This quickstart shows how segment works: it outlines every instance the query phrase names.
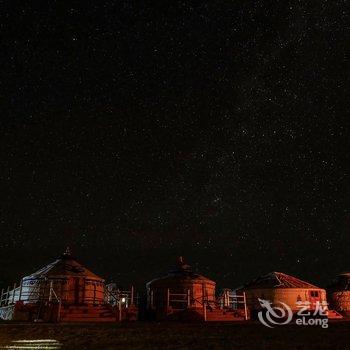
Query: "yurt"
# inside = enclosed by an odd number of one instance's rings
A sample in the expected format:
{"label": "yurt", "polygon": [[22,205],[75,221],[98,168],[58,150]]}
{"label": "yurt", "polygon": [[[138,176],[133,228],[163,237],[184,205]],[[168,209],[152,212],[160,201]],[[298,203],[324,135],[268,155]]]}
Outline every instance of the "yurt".
{"label": "yurt", "polygon": [[112,291],[106,288],[104,280],[89,270],[77,261],[68,249],[60,257],[48,265],[28,276],[23,277],[19,287],[15,286],[2,291],[0,299],[0,319],[11,320],[33,321],[35,320],[77,322],[87,321],[94,322],[114,322],[124,320],[136,320],[138,311],[134,303],[134,291]]}
{"label": "yurt", "polygon": [[274,305],[281,306],[278,302],[282,302],[288,305],[295,314],[302,307],[308,307],[311,311],[316,308],[317,303],[323,307],[326,307],[326,291],[316,286],[292,276],[286,274],[281,272],[272,272],[259,277],[253,280],[236,290],[237,294],[245,292],[247,306],[253,315],[258,310],[263,309],[258,299],[268,300]]}
{"label": "yurt", "polygon": [[167,318],[169,315],[189,309],[196,310],[194,309],[202,310],[204,304],[209,305],[215,302],[215,282],[203,276],[193,272],[190,266],[184,262],[183,258],[179,257],[176,265],[165,276],[152,280],[146,284],[147,292],[147,300],[148,310],[154,314],[157,319]]}
{"label": "yurt", "polygon": [[350,272],[346,272],[338,275],[331,285],[329,286],[328,290],[329,300],[332,308],[333,308],[344,316],[346,317],[350,317]]}
{"label": "yurt", "polygon": [[78,262],[73,258],[68,248],[66,252],[53,262],[30,275],[22,278],[22,300],[26,303],[33,303],[49,299],[60,299],[62,303],[78,305],[85,304],[102,304],[104,301],[104,280],[100,277],[93,273]]}

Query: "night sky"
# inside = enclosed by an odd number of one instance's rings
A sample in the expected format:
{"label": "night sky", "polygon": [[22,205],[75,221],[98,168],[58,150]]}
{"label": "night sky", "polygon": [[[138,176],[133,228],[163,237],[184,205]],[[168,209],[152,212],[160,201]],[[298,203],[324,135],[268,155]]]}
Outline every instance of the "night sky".
{"label": "night sky", "polygon": [[187,1],[77,1],[66,2],[50,1],[48,5],[8,1],[1,2],[0,163],[0,283],[10,283],[52,261],[70,244],[76,257],[93,271],[126,286],[133,283],[140,289],[145,282],[166,272],[180,254],[201,273],[217,281],[220,287],[234,287],[268,271],[282,271],[325,286],[338,272],[349,270],[350,224],[349,201],[349,133],[346,124],[348,106],[346,49],[349,35],[345,1],[208,1],[199,6]]}

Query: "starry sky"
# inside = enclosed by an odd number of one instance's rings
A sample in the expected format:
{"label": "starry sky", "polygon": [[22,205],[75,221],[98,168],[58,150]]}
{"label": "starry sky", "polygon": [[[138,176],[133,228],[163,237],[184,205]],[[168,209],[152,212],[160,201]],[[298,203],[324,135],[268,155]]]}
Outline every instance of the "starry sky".
{"label": "starry sky", "polygon": [[348,108],[346,49],[349,31],[344,1],[212,1],[196,4],[190,1],[72,1],[65,3],[54,1],[43,4],[10,1],[1,3],[0,156],[0,284],[10,283],[52,261],[69,245],[77,257],[93,271],[126,286],[133,283],[141,290],[145,282],[164,273],[180,254],[201,273],[216,280],[220,287],[234,287],[268,271],[282,271],[324,285],[338,273],[349,269],[348,256],[350,241],[349,186],[349,135],[346,122]]}

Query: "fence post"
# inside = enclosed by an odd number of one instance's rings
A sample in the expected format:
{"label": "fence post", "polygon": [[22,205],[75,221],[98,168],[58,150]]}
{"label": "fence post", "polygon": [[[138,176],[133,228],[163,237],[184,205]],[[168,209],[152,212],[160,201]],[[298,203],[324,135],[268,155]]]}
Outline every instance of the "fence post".
{"label": "fence post", "polygon": [[202,302],[205,303],[206,297],[206,293],[204,283],[202,285]]}
{"label": "fence post", "polygon": [[134,304],[134,288],[135,287],[131,286],[131,306],[135,305]]}
{"label": "fence post", "polygon": [[203,303],[203,311],[204,321],[208,320],[207,319],[207,314],[206,303]]}
{"label": "fence post", "polygon": [[61,321],[60,320],[61,312],[61,304],[62,302],[60,297],[59,299],[58,309],[57,316],[57,322]]}
{"label": "fence post", "polygon": [[53,285],[53,281],[50,281],[49,288],[49,302],[53,301],[52,300],[52,295]]}
{"label": "fence post", "polygon": [[123,321],[122,320],[122,302],[120,297],[119,299],[119,322]]}
{"label": "fence post", "polygon": [[10,291],[10,286],[8,286],[6,294],[6,305],[9,305],[9,301]]}
{"label": "fence post", "polygon": [[13,289],[12,293],[11,304],[13,304],[15,300],[16,287],[16,283],[14,283]]}
{"label": "fence post", "polygon": [[190,307],[190,289],[188,289],[187,292],[187,307]]}
{"label": "fence post", "polygon": [[170,291],[168,287],[167,292],[167,305],[166,303],[167,307],[167,312],[168,310],[168,309],[170,306]]}
{"label": "fence post", "polygon": [[3,297],[4,293],[4,289],[2,288],[1,292],[0,301],[0,306],[2,306]]}
{"label": "fence post", "polygon": [[12,300],[12,304],[14,304],[15,300],[16,292],[16,283],[14,283],[13,286]]}
{"label": "fence post", "polygon": [[21,301],[22,293],[23,285],[23,281],[21,280],[20,284],[19,297],[19,301]]}
{"label": "fence post", "polygon": [[243,292],[244,302],[245,317],[245,321],[246,320],[248,319],[247,310],[246,300],[246,296],[245,292]]}
{"label": "fence post", "polygon": [[151,306],[150,304],[152,310],[153,308],[154,310],[154,293],[152,289],[151,288],[150,292]]}

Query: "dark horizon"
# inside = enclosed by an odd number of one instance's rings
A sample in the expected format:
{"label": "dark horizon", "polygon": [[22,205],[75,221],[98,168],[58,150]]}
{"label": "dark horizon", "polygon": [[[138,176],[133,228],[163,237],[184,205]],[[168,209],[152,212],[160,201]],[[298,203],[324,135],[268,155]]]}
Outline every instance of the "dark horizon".
{"label": "dark horizon", "polygon": [[139,289],[149,280],[167,271],[180,254],[199,272],[215,280],[220,287],[234,287],[271,271],[281,271],[324,287],[340,272],[349,270],[350,223],[349,206],[349,137],[347,125],[346,60],[346,22],[342,1],[309,4],[278,2],[272,7],[261,1],[213,2],[195,7],[188,3],[147,5],[124,1],[117,4],[88,4],[79,1],[73,4],[3,4],[2,51],[5,60],[2,66],[0,136],[0,286],[10,284],[52,261],[70,244],[77,259],[102,277],[114,279],[122,285],[135,284]]}

